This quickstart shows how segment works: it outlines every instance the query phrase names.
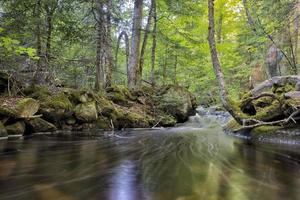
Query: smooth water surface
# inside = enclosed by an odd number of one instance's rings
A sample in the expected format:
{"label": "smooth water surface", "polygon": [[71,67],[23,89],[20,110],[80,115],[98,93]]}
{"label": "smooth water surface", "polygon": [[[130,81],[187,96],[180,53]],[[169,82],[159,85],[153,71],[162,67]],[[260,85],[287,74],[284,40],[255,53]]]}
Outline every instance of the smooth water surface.
{"label": "smooth water surface", "polygon": [[14,200],[18,199],[27,200],[77,200],[81,199],[86,200],[98,199],[102,200],[141,200],[145,199],[172,200],[192,200],[196,199],[211,200],[277,200],[300,199],[300,148],[295,146],[257,145],[250,145],[247,141],[231,137],[224,134],[219,124],[213,119],[197,117],[177,128],[149,130],[138,130],[125,133],[117,133],[96,138],[70,137],[39,136],[31,139],[6,141],[0,142],[0,200]]}

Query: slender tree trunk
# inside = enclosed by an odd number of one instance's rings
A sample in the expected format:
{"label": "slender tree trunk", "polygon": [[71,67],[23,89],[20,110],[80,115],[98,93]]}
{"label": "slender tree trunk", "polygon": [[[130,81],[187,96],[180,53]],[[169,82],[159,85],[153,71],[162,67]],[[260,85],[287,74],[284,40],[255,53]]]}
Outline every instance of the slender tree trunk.
{"label": "slender tree trunk", "polygon": [[221,13],[218,20],[218,24],[217,37],[217,43],[219,43],[219,45],[222,41],[222,30],[223,26],[222,28],[223,24],[223,13]]}
{"label": "slender tree trunk", "polygon": [[294,39],[295,37],[294,44],[295,42],[294,49],[295,47],[294,51],[295,55],[294,53],[296,67],[298,67],[298,45],[299,29],[299,19],[300,15],[299,11],[300,7],[300,3],[298,2],[296,10],[296,17],[295,24],[295,28]]}
{"label": "slender tree trunk", "polygon": [[221,100],[222,103],[224,107],[235,119],[238,123],[242,124],[243,121],[239,116],[234,110],[229,101],[228,94],[223,76],[223,73],[222,73],[220,64],[216,47],[215,37],[214,20],[214,0],[208,0],[208,14],[209,24],[208,31],[209,29],[208,38],[212,62],[215,74],[219,85],[219,89]]}
{"label": "slender tree trunk", "polygon": [[167,73],[167,62],[168,50],[168,46],[166,46],[165,51],[164,59],[163,68],[163,85],[167,84],[166,83]]}
{"label": "slender tree trunk", "polygon": [[[147,41],[150,30],[151,21],[153,17],[153,9],[155,2],[156,4],[155,0],[151,0],[151,3],[148,16],[147,22],[144,35],[141,51],[139,67],[139,77],[141,80],[142,76],[143,66],[145,58],[144,59],[145,50],[146,52]],[[138,82],[140,81],[139,79]]]}
{"label": "slender tree trunk", "polygon": [[176,52],[175,56],[174,67],[174,81],[173,79],[174,84],[177,84],[177,70],[178,60],[178,56]]}
{"label": "slender tree trunk", "polygon": [[154,2],[153,5],[153,22],[154,22],[152,34],[152,41],[151,58],[151,81],[150,81],[153,88],[155,85],[155,68],[156,52],[156,43],[157,25],[157,19],[156,6],[156,2]]}
{"label": "slender tree trunk", "polygon": [[53,23],[53,18],[54,14],[56,11],[58,4],[58,0],[54,1],[50,1],[45,4],[46,16],[46,26],[47,30],[46,35],[46,46],[45,55],[45,59],[47,66],[49,66],[51,57],[51,45],[52,41]]}
{"label": "slender tree trunk", "polygon": [[293,43],[293,34],[291,32],[291,26],[289,21],[288,26],[288,41],[290,50],[290,54],[293,65],[292,70],[292,74],[297,75],[297,63],[295,54],[294,49],[295,49]]}
{"label": "slender tree trunk", "polygon": [[36,41],[37,55],[39,58],[37,62],[38,71],[41,70],[42,54],[41,36],[41,26],[40,28],[41,20],[41,0],[37,0],[36,3],[36,34]]}
{"label": "slender tree trunk", "polygon": [[129,67],[128,80],[128,84],[129,88],[135,88],[137,84],[137,80],[141,79],[138,76],[140,52],[140,48],[141,30],[142,20],[143,0],[135,0],[134,3],[133,23],[132,30],[131,52],[130,56]]}
{"label": "slender tree trunk", "polygon": [[52,22],[53,18],[52,13],[47,13],[46,22],[47,20],[47,33],[46,44],[45,57],[47,65],[49,64],[51,55],[51,46],[52,36],[53,24]]}
{"label": "slender tree trunk", "polygon": [[115,66],[117,69],[118,59],[118,53],[120,45],[120,43],[123,36],[124,38],[125,46],[126,66],[126,71],[128,76],[128,71],[129,71],[128,67],[129,61],[129,52],[130,54],[129,45],[129,39],[128,34],[124,31],[122,31],[119,36],[118,38],[116,50],[115,61]]}

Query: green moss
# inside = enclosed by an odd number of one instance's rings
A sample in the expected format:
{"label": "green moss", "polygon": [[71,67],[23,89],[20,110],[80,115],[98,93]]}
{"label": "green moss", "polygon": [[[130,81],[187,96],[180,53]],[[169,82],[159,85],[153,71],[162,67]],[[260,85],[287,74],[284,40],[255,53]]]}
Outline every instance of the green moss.
{"label": "green moss", "polygon": [[257,109],[257,114],[251,118],[253,118],[259,120],[267,121],[282,115],[281,104],[281,103],[276,100],[274,100],[271,105],[263,108]]}
{"label": "green moss", "polygon": [[241,129],[243,126],[241,125],[237,122],[235,121],[237,120],[232,119],[225,125],[224,129],[227,131],[233,131]]}
{"label": "green moss", "polygon": [[44,107],[48,107],[56,109],[61,109],[70,110],[74,107],[73,106],[68,97],[63,93],[59,93],[59,94],[52,96],[48,97],[46,101],[43,104]]}
{"label": "green moss", "polygon": [[100,117],[96,122],[97,128],[106,130],[110,130],[111,128],[110,122],[107,118],[103,117]]}
{"label": "green moss", "polygon": [[28,117],[32,116],[38,112],[40,105],[37,101],[31,98],[26,98],[19,100],[16,105],[16,110],[17,112],[19,117]]}
{"label": "green moss", "polygon": [[0,116],[9,117],[16,117],[18,115],[16,110],[6,106],[0,105]]}
{"label": "green moss", "polygon": [[49,90],[46,86],[40,86],[34,85],[29,87],[24,90],[24,94],[25,94],[31,97],[32,98],[40,100],[44,100],[48,98],[48,97],[52,95],[51,94]]}
{"label": "green moss", "polygon": [[271,134],[275,133],[278,129],[279,130],[283,128],[282,126],[259,126],[261,127],[257,127],[251,130],[250,134],[253,136],[256,135]]}

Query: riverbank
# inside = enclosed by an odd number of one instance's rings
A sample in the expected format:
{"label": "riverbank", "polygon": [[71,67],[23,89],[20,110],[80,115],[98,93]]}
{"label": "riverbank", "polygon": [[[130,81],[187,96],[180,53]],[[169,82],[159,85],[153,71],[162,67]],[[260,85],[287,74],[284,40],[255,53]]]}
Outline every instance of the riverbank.
{"label": "riverbank", "polygon": [[193,114],[196,108],[196,100],[193,94],[183,87],[171,85],[153,88],[149,87],[145,87],[131,91],[124,86],[113,86],[98,92],[92,90],[67,88],[63,87],[50,87],[34,85],[21,90],[17,96],[8,96],[8,91],[3,90],[0,99],[0,137],[3,139],[9,137],[18,137],[34,133],[45,132],[52,132],[58,130],[71,131],[96,130],[119,130],[127,128],[169,127],[181,122],[185,122],[191,114]]}

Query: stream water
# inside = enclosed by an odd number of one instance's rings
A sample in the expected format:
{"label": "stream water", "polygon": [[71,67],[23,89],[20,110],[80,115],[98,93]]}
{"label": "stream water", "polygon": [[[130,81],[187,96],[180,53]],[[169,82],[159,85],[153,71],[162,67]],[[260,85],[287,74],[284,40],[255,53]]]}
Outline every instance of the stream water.
{"label": "stream water", "polygon": [[226,119],[226,115],[211,115],[202,113],[202,116],[194,116],[186,123],[174,128],[149,130],[145,129],[103,134],[99,137],[53,136],[37,136],[33,138],[22,140],[0,141],[0,200],[14,200],[18,199],[27,200],[91,200],[95,199],[112,200],[196,200],[279,200],[300,199],[300,151],[299,146],[287,145],[288,146],[266,144],[254,145],[245,140],[226,135],[222,131],[221,125]]}

